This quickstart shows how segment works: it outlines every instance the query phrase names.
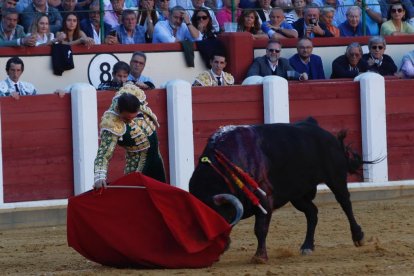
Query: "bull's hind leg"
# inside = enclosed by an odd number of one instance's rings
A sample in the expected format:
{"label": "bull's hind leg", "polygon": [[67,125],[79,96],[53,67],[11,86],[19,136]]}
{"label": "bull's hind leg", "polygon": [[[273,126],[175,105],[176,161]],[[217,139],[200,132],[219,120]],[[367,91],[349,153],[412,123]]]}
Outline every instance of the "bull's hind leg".
{"label": "bull's hind leg", "polygon": [[314,249],[314,240],[315,230],[317,225],[318,219],[317,214],[318,216],[318,208],[314,205],[312,201],[316,193],[316,189],[312,193],[300,199],[291,201],[294,207],[305,214],[307,222],[307,230],[304,242],[300,248],[302,255],[307,255],[312,253]]}
{"label": "bull's hind leg", "polygon": [[326,182],[327,186],[331,189],[334,194],[336,199],[341,206],[343,210],[346,215],[350,225],[350,229],[352,234],[352,239],[356,247],[357,246],[362,246],[364,243],[364,234],[361,227],[356,221],[354,215],[350,198],[350,194],[348,189],[346,180],[338,181],[333,182]]}
{"label": "bull's hind leg", "polygon": [[265,263],[268,259],[267,251],[266,246],[266,238],[268,233],[269,227],[270,222],[272,214],[270,211],[267,215],[261,214],[256,214],[255,219],[255,223],[254,232],[258,242],[258,244],[256,252],[252,259],[253,264],[254,263]]}

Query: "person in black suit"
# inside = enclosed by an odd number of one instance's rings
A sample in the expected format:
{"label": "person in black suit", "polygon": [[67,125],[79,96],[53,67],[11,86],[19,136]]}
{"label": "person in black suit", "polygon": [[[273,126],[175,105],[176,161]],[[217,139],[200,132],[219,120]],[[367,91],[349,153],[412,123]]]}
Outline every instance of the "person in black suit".
{"label": "person in black suit", "polygon": [[306,6],[304,12],[304,17],[299,19],[292,24],[297,31],[300,38],[305,37],[311,39],[315,37],[333,37],[333,34],[329,31],[324,23],[319,21],[320,13],[320,8],[315,4],[311,4]]}
{"label": "person in black suit", "polygon": [[[89,18],[82,20],[80,26],[83,32],[89,37],[93,38],[95,42],[96,45],[101,43],[102,39],[101,38],[101,33],[100,26],[101,28],[100,15],[100,7],[99,0],[94,0],[90,5],[90,7]],[[112,28],[110,25],[104,22],[104,38],[108,37],[107,36],[110,32]]]}
{"label": "person in black suit", "polygon": [[261,57],[256,58],[250,67],[247,73],[247,77],[254,76],[269,76],[274,75],[282,77],[288,79],[288,71],[292,72],[294,75],[289,77],[289,79],[304,80],[308,79],[307,73],[300,74],[296,72],[290,64],[288,59],[280,57],[282,46],[280,42],[276,40],[269,40],[268,44],[266,48],[266,55]]}
{"label": "person in black suit", "polygon": [[367,72],[368,68],[368,65],[366,61],[362,59],[363,52],[360,43],[354,42],[347,46],[345,54],[338,57],[332,62],[332,72],[331,79],[338,78],[354,78],[363,72]]}

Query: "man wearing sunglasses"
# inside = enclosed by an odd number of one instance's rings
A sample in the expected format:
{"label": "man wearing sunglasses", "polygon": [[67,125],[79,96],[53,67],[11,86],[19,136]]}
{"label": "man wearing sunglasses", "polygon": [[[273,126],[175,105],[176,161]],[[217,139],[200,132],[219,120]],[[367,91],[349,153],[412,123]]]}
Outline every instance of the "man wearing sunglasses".
{"label": "man wearing sunglasses", "polygon": [[255,76],[267,76],[276,75],[288,79],[288,71],[292,71],[296,73],[293,79],[300,80],[307,80],[308,78],[307,73],[300,74],[296,72],[289,63],[288,59],[280,57],[282,46],[280,42],[275,40],[269,40],[266,49],[266,55],[256,58],[250,67],[247,73],[246,77]]}
{"label": "man wearing sunglasses", "polygon": [[368,71],[375,72],[383,76],[394,75],[397,71],[397,67],[392,58],[388,55],[384,54],[386,47],[386,43],[385,39],[381,36],[374,36],[370,38],[368,45],[369,53],[362,55],[362,59],[366,61],[368,65]]}

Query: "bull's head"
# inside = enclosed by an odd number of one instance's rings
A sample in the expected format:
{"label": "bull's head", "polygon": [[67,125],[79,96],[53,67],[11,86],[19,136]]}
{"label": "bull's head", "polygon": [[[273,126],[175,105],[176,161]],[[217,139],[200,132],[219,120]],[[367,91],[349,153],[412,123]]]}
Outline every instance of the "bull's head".
{"label": "bull's head", "polygon": [[237,224],[243,215],[243,206],[238,198],[230,193],[230,191],[222,176],[221,176],[208,164],[199,162],[190,180],[189,187],[189,192],[218,213],[229,223],[233,225]]}

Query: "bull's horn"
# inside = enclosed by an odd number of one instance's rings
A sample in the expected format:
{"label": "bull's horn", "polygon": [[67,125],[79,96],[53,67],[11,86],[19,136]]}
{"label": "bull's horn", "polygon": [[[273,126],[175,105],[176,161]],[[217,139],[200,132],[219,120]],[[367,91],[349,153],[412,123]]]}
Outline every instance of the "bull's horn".
{"label": "bull's horn", "polygon": [[229,224],[233,226],[238,223],[243,215],[244,209],[243,211],[243,206],[238,198],[230,194],[218,194],[213,197],[213,200],[216,205],[222,205],[223,203],[227,203],[227,202],[232,204],[236,210],[236,214],[234,220]]}

